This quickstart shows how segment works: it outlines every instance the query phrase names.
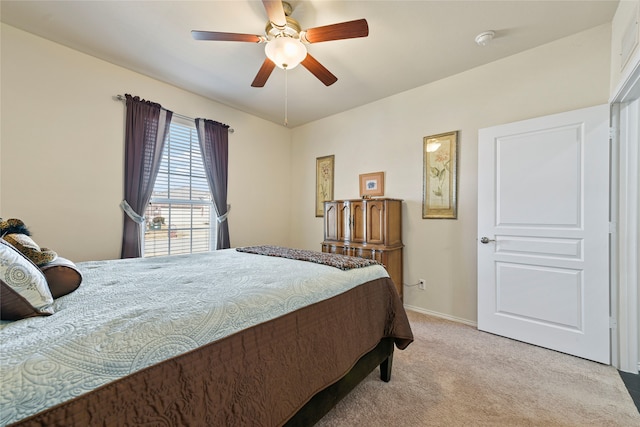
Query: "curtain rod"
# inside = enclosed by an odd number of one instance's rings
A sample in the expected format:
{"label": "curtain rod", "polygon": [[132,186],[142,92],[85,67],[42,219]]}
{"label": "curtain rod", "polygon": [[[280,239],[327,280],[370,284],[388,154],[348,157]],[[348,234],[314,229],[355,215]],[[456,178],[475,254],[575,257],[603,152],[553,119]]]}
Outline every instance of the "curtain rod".
{"label": "curtain rod", "polygon": [[[179,114],[174,112],[172,115],[185,120],[194,121],[195,123],[195,119],[190,117]],[[114,100],[116,100],[126,102],[126,97],[118,94],[114,96]],[[230,134],[234,133],[234,129],[230,127],[229,126],[228,131]]]}

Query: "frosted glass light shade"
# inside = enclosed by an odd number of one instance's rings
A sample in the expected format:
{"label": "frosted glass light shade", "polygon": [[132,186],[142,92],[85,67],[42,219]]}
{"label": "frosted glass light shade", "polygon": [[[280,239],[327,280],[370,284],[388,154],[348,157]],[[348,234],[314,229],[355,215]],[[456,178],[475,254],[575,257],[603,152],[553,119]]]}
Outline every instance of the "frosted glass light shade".
{"label": "frosted glass light shade", "polygon": [[282,36],[284,37],[278,37],[268,42],[265,46],[265,50],[266,56],[280,68],[285,69],[294,69],[298,64],[304,60],[307,54],[307,50],[303,43],[296,38]]}

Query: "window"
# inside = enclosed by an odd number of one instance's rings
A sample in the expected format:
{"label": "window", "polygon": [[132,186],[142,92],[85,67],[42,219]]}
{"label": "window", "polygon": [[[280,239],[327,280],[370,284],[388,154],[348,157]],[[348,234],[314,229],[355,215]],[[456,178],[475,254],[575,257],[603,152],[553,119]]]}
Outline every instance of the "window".
{"label": "window", "polygon": [[215,249],[216,224],[213,203],[204,168],[196,130],[193,124],[171,121],[168,139],[165,145],[159,170],[150,201],[145,213],[146,220],[144,243],[144,257],[204,252]]}

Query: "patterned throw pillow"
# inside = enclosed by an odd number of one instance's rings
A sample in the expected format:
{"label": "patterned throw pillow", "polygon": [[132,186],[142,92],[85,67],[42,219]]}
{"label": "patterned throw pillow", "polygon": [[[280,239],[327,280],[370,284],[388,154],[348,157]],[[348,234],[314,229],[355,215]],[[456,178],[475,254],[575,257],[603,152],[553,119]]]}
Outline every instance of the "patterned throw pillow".
{"label": "patterned throw pillow", "polygon": [[44,275],[31,261],[6,241],[0,238],[0,319],[5,320],[17,320],[28,317],[53,314],[53,299]]}
{"label": "patterned throw pillow", "polygon": [[57,253],[47,248],[42,248],[30,237],[28,235],[15,233],[17,234],[7,234],[3,236],[4,240],[10,244],[24,255],[36,265],[41,266],[54,260],[57,256]]}

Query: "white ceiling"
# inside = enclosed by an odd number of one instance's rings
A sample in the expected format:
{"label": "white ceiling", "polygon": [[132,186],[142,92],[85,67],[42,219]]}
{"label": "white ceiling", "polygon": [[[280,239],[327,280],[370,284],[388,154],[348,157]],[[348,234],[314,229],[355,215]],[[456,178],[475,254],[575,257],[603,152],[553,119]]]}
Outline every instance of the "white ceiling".
{"label": "white ceiling", "polygon": [[[369,37],[319,43],[308,45],[309,52],[339,79],[334,85],[326,87],[302,66],[288,71],[288,127],[297,126],[393,95],[611,21],[617,6],[617,0],[592,1],[588,0],[431,1],[371,0],[365,1],[291,0],[292,16],[304,29],[363,18],[369,22]],[[113,63],[185,89],[245,112],[282,125],[284,120],[285,92],[285,71],[276,68],[263,88],[254,88],[250,86],[264,59],[264,45],[242,42],[194,41],[190,34],[191,29],[263,35],[267,20],[262,1],[251,0],[205,1],[15,1],[1,0],[0,19],[5,23]],[[493,29],[497,35],[489,45],[480,48],[474,41],[476,34]],[[153,100],[153,94],[135,93],[141,97]]]}

